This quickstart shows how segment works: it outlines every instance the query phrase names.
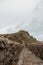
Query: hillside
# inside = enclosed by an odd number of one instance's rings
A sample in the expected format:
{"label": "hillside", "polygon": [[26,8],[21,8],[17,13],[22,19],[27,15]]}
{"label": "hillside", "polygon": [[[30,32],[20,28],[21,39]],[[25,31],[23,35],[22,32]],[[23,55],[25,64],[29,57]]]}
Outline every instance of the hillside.
{"label": "hillside", "polygon": [[[19,32],[16,33],[12,33],[12,34],[0,34],[0,65],[32,65],[32,64],[35,65],[35,64],[38,65],[39,64],[39,65],[43,65],[43,42],[38,41],[37,39],[33,38],[32,36],[30,36],[30,34],[27,31],[21,30]],[[25,58],[27,58],[25,59]],[[26,55],[27,55],[27,56]],[[27,59],[27,60],[26,60]]]}
{"label": "hillside", "polygon": [[32,42],[37,42],[37,40],[31,36],[30,35],[27,31],[21,30],[19,32],[11,34],[7,34],[3,35],[5,37],[13,41],[21,42],[20,41],[22,42],[23,41],[26,43],[32,43],[30,42],[34,43]]}

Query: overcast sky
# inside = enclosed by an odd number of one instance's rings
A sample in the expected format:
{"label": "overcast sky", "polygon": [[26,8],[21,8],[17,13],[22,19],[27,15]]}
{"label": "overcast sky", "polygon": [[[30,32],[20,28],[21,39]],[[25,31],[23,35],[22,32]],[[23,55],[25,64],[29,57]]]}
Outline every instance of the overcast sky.
{"label": "overcast sky", "polygon": [[0,34],[13,33],[17,32],[17,31],[22,29],[26,30],[33,36],[39,40],[43,40],[43,0],[0,0]]}

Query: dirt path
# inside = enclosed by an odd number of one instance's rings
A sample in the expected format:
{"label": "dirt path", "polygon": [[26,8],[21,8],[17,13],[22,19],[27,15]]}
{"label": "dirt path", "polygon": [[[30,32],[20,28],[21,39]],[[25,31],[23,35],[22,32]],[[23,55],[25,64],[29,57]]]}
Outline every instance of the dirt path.
{"label": "dirt path", "polygon": [[43,61],[39,58],[36,56],[34,55],[36,54],[34,54],[26,48],[24,48],[21,52],[18,63],[16,64],[19,65],[43,65]]}

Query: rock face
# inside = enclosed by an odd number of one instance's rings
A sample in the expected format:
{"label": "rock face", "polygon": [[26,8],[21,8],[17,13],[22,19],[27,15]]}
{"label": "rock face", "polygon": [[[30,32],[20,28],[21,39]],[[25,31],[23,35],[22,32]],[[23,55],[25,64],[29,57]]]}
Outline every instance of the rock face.
{"label": "rock face", "polygon": [[38,41],[34,38],[31,36],[30,35],[27,31],[24,31],[22,30],[17,33],[13,34],[5,34],[1,35],[0,33],[0,65],[43,65],[43,43]]}
{"label": "rock face", "polygon": [[27,46],[30,51],[31,51],[37,56],[41,59],[43,60],[43,45],[41,44],[31,44]]}
{"label": "rock face", "polygon": [[25,41],[23,42],[28,43],[37,42],[37,40],[31,36],[30,35],[27,31],[22,30],[17,33],[13,34],[7,34],[3,36],[11,40],[19,42]]}
{"label": "rock face", "polygon": [[14,42],[9,40],[5,38],[3,39],[4,38],[0,39],[0,65],[12,65],[12,64],[16,65],[17,61],[18,63],[18,58],[21,51],[24,47],[24,45],[17,42]]}

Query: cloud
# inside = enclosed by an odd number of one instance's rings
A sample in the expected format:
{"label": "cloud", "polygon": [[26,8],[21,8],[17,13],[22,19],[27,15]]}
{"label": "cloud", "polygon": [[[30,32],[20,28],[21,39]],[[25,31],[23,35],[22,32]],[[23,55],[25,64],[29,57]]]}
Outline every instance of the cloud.
{"label": "cloud", "polygon": [[18,0],[6,0],[8,1],[3,0],[5,1],[1,0],[0,3],[0,33],[3,33],[1,34],[6,33],[12,33],[17,31],[21,29],[28,30],[26,31],[30,32],[30,34],[37,38],[37,39],[42,40],[43,36],[42,32],[43,34],[43,0],[20,0],[22,1]]}
{"label": "cloud", "polygon": [[43,0],[40,0],[37,4],[33,12],[33,15],[34,13],[32,20],[32,24],[31,22],[32,26],[31,24],[32,31],[37,32],[43,32],[43,2],[42,4]]}

